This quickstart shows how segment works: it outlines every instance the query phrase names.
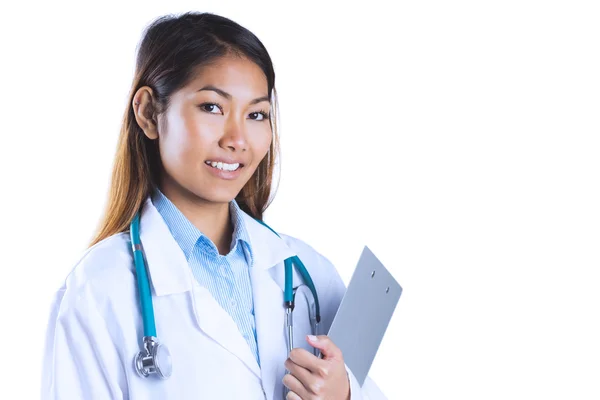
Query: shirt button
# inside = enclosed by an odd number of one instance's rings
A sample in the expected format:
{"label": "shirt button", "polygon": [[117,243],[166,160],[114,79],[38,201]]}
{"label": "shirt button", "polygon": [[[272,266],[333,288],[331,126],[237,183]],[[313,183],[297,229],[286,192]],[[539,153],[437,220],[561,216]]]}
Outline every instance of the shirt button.
{"label": "shirt button", "polygon": [[231,304],[230,302],[231,307],[235,307],[237,306],[237,302],[235,300],[231,300]]}

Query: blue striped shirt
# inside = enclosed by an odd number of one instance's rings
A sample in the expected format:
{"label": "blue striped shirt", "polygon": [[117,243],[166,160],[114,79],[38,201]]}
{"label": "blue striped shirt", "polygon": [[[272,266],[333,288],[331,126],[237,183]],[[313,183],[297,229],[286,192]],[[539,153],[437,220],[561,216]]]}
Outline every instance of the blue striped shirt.
{"label": "blue striped shirt", "polygon": [[163,218],[174,238],[184,253],[194,276],[201,286],[207,288],[221,307],[226,310],[236,323],[241,333],[246,340],[260,366],[257,343],[253,300],[249,269],[252,264],[252,251],[248,234],[243,221],[242,212],[235,200],[230,203],[230,215],[234,227],[230,251],[227,255],[220,255],[218,250],[214,243],[194,226],[158,188],[152,197],[152,202]]}

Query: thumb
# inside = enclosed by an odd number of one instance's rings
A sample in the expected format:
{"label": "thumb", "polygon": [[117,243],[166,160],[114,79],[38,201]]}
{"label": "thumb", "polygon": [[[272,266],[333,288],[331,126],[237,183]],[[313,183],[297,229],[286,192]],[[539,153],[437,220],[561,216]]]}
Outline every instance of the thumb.
{"label": "thumb", "polygon": [[325,359],[341,359],[342,355],[341,351],[328,336],[324,335],[315,336],[311,335],[307,335],[307,342],[312,346],[320,350]]}

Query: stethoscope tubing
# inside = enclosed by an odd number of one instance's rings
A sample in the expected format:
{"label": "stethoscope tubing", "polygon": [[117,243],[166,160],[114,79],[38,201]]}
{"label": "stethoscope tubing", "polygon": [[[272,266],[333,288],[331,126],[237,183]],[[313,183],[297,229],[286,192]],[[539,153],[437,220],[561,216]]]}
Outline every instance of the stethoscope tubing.
{"label": "stethoscope tubing", "polygon": [[[170,374],[170,360],[166,375],[163,373],[155,358],[159,347],[164,348],[168,354],[168,349],[158,343],[156,336],[156,327],[150,286],[140,235],[140,212],[138,211],[135,215],[130,225],[130,235],[136,273],[143,324],[144,338],[143,336],[144,348],[135,358],[135,366],[139,374],[146,377],[152,372],[157,372],[162,379],[167,378]],[[312,333],[315,332],[321,319],[319,301],[315,286],[307,269],[298,256],[293,256],[284,260],[285,283],[284,290],[284,299],[286,310],[286,319],[288,342],[288,356],[293,346],[293,312],[295,304],[295,290],[293,286],[293,271],[294,265],[312,294],[315,306],[315,325]],[[260,219],[255,219],[279,237],[281,236]]]}
{"label": "stethoscope tubing", "polygon": [[139,230],[140,222],[140,216],[137,212],[131,224],[130,231],[131,241],[135,266],[137,277],[137,282],[142,313],[144,337],[156,337],[156,329],[150,285],[144,260],[144,255],[142,250]]}

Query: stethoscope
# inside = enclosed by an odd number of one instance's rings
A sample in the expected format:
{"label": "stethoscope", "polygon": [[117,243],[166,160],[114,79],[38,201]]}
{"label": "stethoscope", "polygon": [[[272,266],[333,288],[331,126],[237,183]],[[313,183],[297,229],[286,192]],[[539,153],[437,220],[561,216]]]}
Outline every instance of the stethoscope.
{"label": "stethoscope", "polygon": [[[142,315],[143,327],[142,350],[134,357],[134,368],[141,377],[148,377],[155,373],[160,379],[168,379],[172,373],[172,364],[171,355],[167,347],[159,342],[157,338],[153,307],[148,276],[139,232],[140,216],[138,211],[130,224],[130,234]],[[293,340],[294,331],[293,326],[293,313],[297,293],[304,292],[304,296],[308,299],[307,294],[311,294],[313,298],[314,308],[308,307],[312,334],[318,336],[318,326],[321,320],[318,296],[313,282],[305,266],[297,256],[293,256],[284,261],[285,277],[284,302],[285,312],[285,328],[287,335],[288,355],[294,347]],[[294,265],[306,283],[293,288],[293,269]],[[260,223],[279,236],[274,230],[261,220],[255,219]],[[317,355],[316,348],[313,353]]]}

